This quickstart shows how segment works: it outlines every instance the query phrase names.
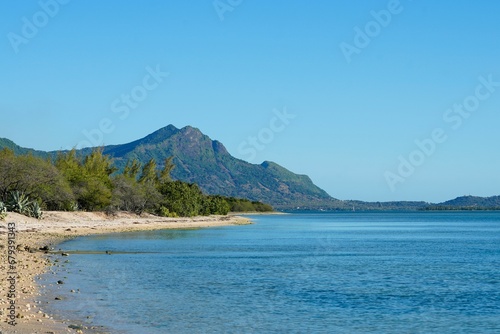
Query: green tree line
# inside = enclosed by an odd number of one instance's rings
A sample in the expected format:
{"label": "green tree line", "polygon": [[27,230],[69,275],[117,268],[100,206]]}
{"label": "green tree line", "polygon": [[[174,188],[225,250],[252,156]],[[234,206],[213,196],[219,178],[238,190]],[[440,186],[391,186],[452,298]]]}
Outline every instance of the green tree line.
{"label": "green tree line", "polygon": [[[204,195],[197,185],[173,180],[170,175],[174,167],[172,156],[165,160],[161,169],[153,158],[143,165],[136,159],[128,161],[123,171],[117,171],[110,156],[103,154],[102,149],[95,149],[87,156],[79,157],[75,150],[58,154],[54,159],[44,159],[30,155],[15,155],[10,149],[2,149],[0,153],[0,215],[7,210],[14,211],[33,216],[38,216],[41,209],[59,211],[126,211],[138,213],[148,212],[162,216],[183,217],[218,214],[224,215],[231,211],[272,211],[272,207],[263,203],[214,195]],[[24,211],[16,210],[21,204],[25,207]]]}

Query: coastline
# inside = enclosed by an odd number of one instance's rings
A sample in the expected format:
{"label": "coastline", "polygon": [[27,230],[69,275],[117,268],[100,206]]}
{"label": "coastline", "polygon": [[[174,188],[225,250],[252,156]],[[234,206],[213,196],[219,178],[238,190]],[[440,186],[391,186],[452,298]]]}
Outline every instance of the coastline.
{"label": "coastline", "polygon": [[[40,289],[35,279],[50,268],[51,264],[40,248],[47,246],[52,247],[65,240],[80,236],[98,234],[153,230],[174,229],[189,229],[251,224],[249,219],[238,216],[216,216],[185,218],[165,218],[148,214],[138,215],[130,213],[120,212],[112,216],[108,216],[103,213],[79,212],[44,212],[44,217],[40,220],[13,213],[9,213],[5,220],[0,223],[0,289],[0,333],[34,333],[83,333],[92,332],[92,328],[74,329],[67,327],[74,324],[59,321],[43,311],[40,304]],[[8,324],[9,302],[7,296],[9,288],[8,275],[9,270],[8,257],[8,223],[13,223],[15,227],[14,237],[16,249],[14,256],[16,263],[15,301],[16,311],[15,326]]]}
{"label": "coastline", "polygon": [[291,213],[277,211],[274,211],[270,212],[232,212],[227,215],[232,216],[244,216],[242,217],[249,216],[256,216],[275,215],[288,215]]}

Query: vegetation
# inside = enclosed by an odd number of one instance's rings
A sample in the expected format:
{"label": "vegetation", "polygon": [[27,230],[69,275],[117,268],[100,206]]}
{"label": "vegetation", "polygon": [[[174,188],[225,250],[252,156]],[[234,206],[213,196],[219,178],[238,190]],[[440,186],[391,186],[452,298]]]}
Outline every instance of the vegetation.
{"label": "vegetation", "polygon": [[7,212],[7,208],[3,202],[0,202],[0,220],[4,220],[6,216]]}
{"label": "vegetation", "polygon": [[[159,169],[163,169],[163,162],[169,157],[175,157],[173,161],[176,167],[171,173],[173,179],[191,183],[196,183],[205,194],[217,194],[229,197],[243,198],[268,203],[277,208],[293,208],[306,205],[321,205],[325,202],[329,202],[331,198],[327,193],[316,186],[308,176],[295,174],[273,162],[266,162],[262,164],[252,164],[231,156],[222,143],[214,141],[199,130],[189,126],[179,129],[173,126],[169,125],[141,139],[126,144],[107,146],[103,147],[103,153],[113,157],[113,164],[121,173],[134,160],[141,164],[141,168],[152,159],[157,163]],[[45,158],[49,156],[53,157],[58,153],[35,151],[20,147],[8,140],[0,138],[0,148],[4,147],[12,149],[18,154],[25,154],[31,151],[33,155]],[[77,150],[76,154],[81,157],[88,155],[93,151],[89,148]]]}
{"label": "vegetation", "polygon": [[17,155],[9,149],[3,149],[0,153],[0,218],[4,217],[7,211],[15,212],[40,219],[42,215],[42,210],[87,211],[106,211],[110,213],[122,210],[139,214],[147,212],[163,216],[175,217],[179,216],[188,217],[200,215],[227,214],[230,210],[243,211],[272,211],[272,207],[258,202],[204,194],[196,184],[172,180],[171,173],[174,169],[173,158],[169,157],[164,160],[159,168],[155,159],[151,159],[144,164],[136,159],[128,160],[121,172],[115,167],[111,158],[100,149],[95,149],[84,156],[79,156],[76,150],[57,154],[54,159],[33,156],[29,151],[27,155]]}
{"label": "vegetation", "polygon": [[451,206],[431,205],[420,210],[423,211],[500,211],[500,206],[494,207],[490,207],[468,206]]}
{"label": "vegetation", "polygon": [[235,212],[269,212],[274,210],[270,205],[255,201],[251,201],[246,199],[232,198],[226,198],[226,200],[230,206],[230,211]]}

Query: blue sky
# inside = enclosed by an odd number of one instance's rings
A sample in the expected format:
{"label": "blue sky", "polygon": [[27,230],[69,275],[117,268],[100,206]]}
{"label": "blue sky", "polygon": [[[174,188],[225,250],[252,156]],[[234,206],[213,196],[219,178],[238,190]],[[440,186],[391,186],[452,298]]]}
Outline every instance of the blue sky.
{"label": "blue sky", "polygon": [[[295,172],[309,175],[315,183],[337,198],[375,201],[398,200],[421,200],[437,202],[463,195],[491,196],[500,194],[500,156],[497,152],[500,135],[500,73],[498,60],[500,56],[500,2],[445,1],[311,1],[216,0],[176,1],[95,1],[64,0],[10,1],[0,3],[0,137],[6,137],[25,147],[47,150],[65,149],[88,142],[85,131],[99,144],[118,144],[135,140],[171,123],[178,127],[191,125],[223,143],[234,156],[255,163],[272,160]],[[456,105],[466,104],[469,111],[448,111]],[[276,113],[293,115],[281,122]],[[441,130],[441,136],[433,137],[435,129]]]}

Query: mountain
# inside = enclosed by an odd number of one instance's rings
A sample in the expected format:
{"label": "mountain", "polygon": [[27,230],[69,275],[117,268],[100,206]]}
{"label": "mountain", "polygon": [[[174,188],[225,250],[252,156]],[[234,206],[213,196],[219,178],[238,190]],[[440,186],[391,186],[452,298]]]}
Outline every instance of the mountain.
{"label": "mountain", "polygon": [[[179,129],[171,124],[141,139],[122,145],[103,146],[103,152],[113,157],[114,163],[119,170],[123,169],[128,160],[137,159],[144,164],[153,157],[161,169],[166,158],[173,156],[175,167],[172,173],[172,178],[188,182],[197,183],[205,193],[244,198],[268,203],[277,208],[287,208],[308,205],[320,205],[341,202],[330,197],[326,192],[315,185],[308,176],[296,174],[275,163],[267,161],[259,165],[249,163],[231,156],[221,142],[210,139],[199,130],[190,126]],[[55,156],[58,152],[44,152],[20,147],[8,139],[0,139],[0,148],[6,147],[12,150],[17,154],[31,153],[39,156]],[[92,147],[78,150],[78,155],[86,155],[92,152]]]}
{"label": "mountain", "polygon": [[[296,174],[273,162],[266,161],[261,164],[252,164],[231,156],[221,142],[211,139],[196,128],[189,126],[179,129],[171,124],[141,139],[126,144],[106,146],[103,149],[105,154],[111,155],[117,168],[123,169],[127,161],[135,158],[144,164],[153,157],[161,168],[166,158],[173,156],[175,167],[172,173],[172,178],[188,182],[197,183],[205,193],[244,198],[272,204],[276,209],[299,210],[340,210],[344,211],[385,210],[404,210],[408,211],[425,210],[492,209],[500,209],[500,196],[484,198],[480,197],[466,196],[438,204],[430,204],[422,201],[418,202],[401,201],[397,202],[367,202],[352,200],[343,201],[333,198],[323,190],[316,186],[308,176]],[[0,149],[9,148],[17,154],[31,154],[43,157],[55,157],[58,152],[46,152],[20,147],[10,140],[0,138]],[[92,152],[92,147],[78,150],[78,155],[86,155]]]}
{"label": "mountain", "polygon": [[210,194],[220,194],[226,196],[247,198],[272,204],[276,207],[286,207],[307,203],[328,201],[332,199],[326,192],[315,185],[308,176],[294,174],[278,164],[271,162],[265,162],[260,165],[252,164],[235,158],[230,155],[222,143],[211,139],[199,130],[190,126],[179,129],[171,124],[141,139],[127,144],[108,146],[104,147],[104,153],[113,157],[117,168],[123,168],[127,161],[135,158],[144,163],[153,157],[161,168],[165,158],[173,156],[175,167],[172,173],[172,178],[188,182],[197,183],[204,192]]}
{"label": "mountain", "polygon": [[32,154],[36,156],[39,156],[44,158],[49,156],[48,152],[34,150],[32,149],[24,148],[16,144],[12,141],[8,139],[4,138],[0,138],[0,149],[8,148],[8,149],[12,150],[15,154],[19,155]]}
{"label": "mountain", "polygon": [[427,207],[426,210],[486,210],[490,209],[500,210],[500,196],[483,197],[471,196],[462,196],[448,201],[437,204],[434,204]]}

